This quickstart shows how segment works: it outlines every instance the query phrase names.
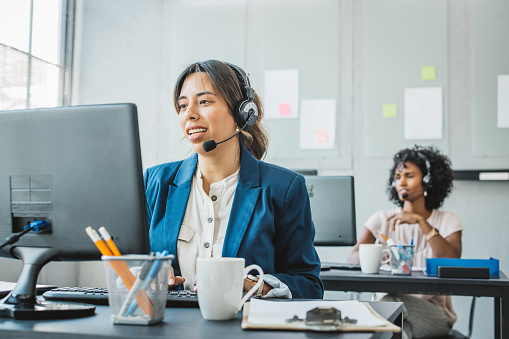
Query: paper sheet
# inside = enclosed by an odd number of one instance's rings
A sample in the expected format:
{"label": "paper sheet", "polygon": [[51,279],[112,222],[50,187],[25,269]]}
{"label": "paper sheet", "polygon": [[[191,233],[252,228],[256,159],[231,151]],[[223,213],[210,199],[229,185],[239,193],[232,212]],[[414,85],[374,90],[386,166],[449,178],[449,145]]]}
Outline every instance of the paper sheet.
{"label": "paper sheet", "polygon": [[441,139],[443,138],[443,92],[442,88],[436,87],[428,87],[424,88],[405,88],[404,93],[404,137],[406,140]]}
{"label": "paper sheet", "polygon": [[291,318],[295,315],[302,319],[306,319],[306,312],[316,307],[334,307],[341,311],[342,318],[347,317],[351,319],[357,319],[357,326],[384,326],[385,322],[379,319],[370,312],[365,305],[356,300],[346,301],[328,301],[324,300],[304,301],[271,301],[256,299],[251,299],[248,319],[249,323],[258,324],[274,325],[281,324],[286,324],[286,319]]}
{"label": "paper sheet", "polygon": [[[420,272],[424,272],[425,274],[426,268],[427,267],[412,266],[412,271]],[[380,266],[380,271],[386,271],[390,272],[391,270],[391,269],[390,265],[386,264],[384,264]]]}
{"label": "paper sheet", "polygon": [[335,147],[336,133],[336,99],[321,99],[319,100],[302,100],[301,103],[299,137],[299,144],[301,149],[332,149]]}
{"label": "paper sheet", "polygon": [[509,128],[509,75],[498,75],[497,99],[497,128]]}
{"label": "paper sheet", "polygon": [[265,117],[269,119],[279,119],[298,118],[299,112],[299,74],[297,69],[290,69],[288,70],[273,70],[265,72],[265,85],[264,90],[265,94],[264,103],[264,109]]}

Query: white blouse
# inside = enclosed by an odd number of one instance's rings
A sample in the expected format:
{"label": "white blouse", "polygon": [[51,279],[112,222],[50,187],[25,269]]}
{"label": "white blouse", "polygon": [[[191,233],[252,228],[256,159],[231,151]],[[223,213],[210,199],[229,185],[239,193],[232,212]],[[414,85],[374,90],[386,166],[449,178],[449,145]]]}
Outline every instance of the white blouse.
{"label": "white blouse", "polygon": [[236,189],[239,177],[239,169],[233,174],[219,182],[211,184],[208,196],[203,188],[203,181],[198,166],[193,178],[189,198],[181,228],[178,237],[177,248],[177,252],[181,274],[185,279],[184,288],[187,290],[193,290],[196,282],[196,259],[200,258],[221,257],[224,240]]}

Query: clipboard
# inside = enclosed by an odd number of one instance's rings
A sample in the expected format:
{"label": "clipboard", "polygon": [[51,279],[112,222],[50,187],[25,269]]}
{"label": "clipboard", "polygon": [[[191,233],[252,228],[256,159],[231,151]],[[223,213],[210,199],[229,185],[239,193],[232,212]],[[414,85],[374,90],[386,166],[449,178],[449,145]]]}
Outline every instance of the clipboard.
{"label": "clipboard", "polygon": [[[314,331],[314,329],[307,327],[305,323],[301,322],[294,322],[282,324],[254,324],[249,322],[248,319],[250,306],[250,302],[245,302],[243,309],[241,328],[245,330],[277,330],[300,331]],[[401,333],[401,328],[393,324],[376,312],[368,303],[362,302],[371,313],[374,316],[384,322],[385,325],[381,326],[362,326],[355,324],[345,324],[339,329],[330,330],[336,332],[386,332]]]}

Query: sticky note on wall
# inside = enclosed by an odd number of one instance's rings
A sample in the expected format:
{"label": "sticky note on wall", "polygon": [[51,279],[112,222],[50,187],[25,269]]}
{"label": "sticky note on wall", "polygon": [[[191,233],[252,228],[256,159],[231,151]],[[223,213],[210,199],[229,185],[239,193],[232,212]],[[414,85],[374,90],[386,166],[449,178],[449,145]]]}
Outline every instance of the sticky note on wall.
{"label": "sticky note on wall", "polygon": [[386,118],[393,118],[397,117],[397,105],[395,104],[384,104],[383,107],[383,117]]}
{"label": "sticky note on wall", "polygon": [[421,69],[421,79],[424,80],[435,80],[436,78],[436,73],[435,66],[422,66]]}
{"label": "sticky note on wall", "polygon": [[315,142],[318,143],[325,143],[329,141],[328,134],[327,130],[325,129],[315,130]]}
{"label": "sticky note on wall", "polygon": [[283,104],[279,104],[279,115],[282,116],[291,115],[291,110],[290,103],[281,103]]}

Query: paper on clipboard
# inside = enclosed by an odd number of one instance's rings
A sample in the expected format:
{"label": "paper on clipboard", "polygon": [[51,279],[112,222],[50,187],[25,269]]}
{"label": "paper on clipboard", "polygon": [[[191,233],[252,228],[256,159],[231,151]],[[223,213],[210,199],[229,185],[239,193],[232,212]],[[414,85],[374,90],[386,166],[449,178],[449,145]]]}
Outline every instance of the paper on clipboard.
{"label": "paper on clipboard", "polygon": [[346,324],[338,331],[383,331],[400,332],[401,328],[391,323],[382,317],[371,308],[369,304],[360,302],[356,300],[350,301],[328,301],[324,300],[304,301],[272,301],[256,299],[251,299],[250,303],[245,303],[242,324],[243,329],[305,330],[311,330],[302,322],[287,322],[286,320],[296,315],[300,318],[306,318],[306,312],[316,307],[334,307],[342,312],[342,318],[347,317],[358,320],[356,324]]}

